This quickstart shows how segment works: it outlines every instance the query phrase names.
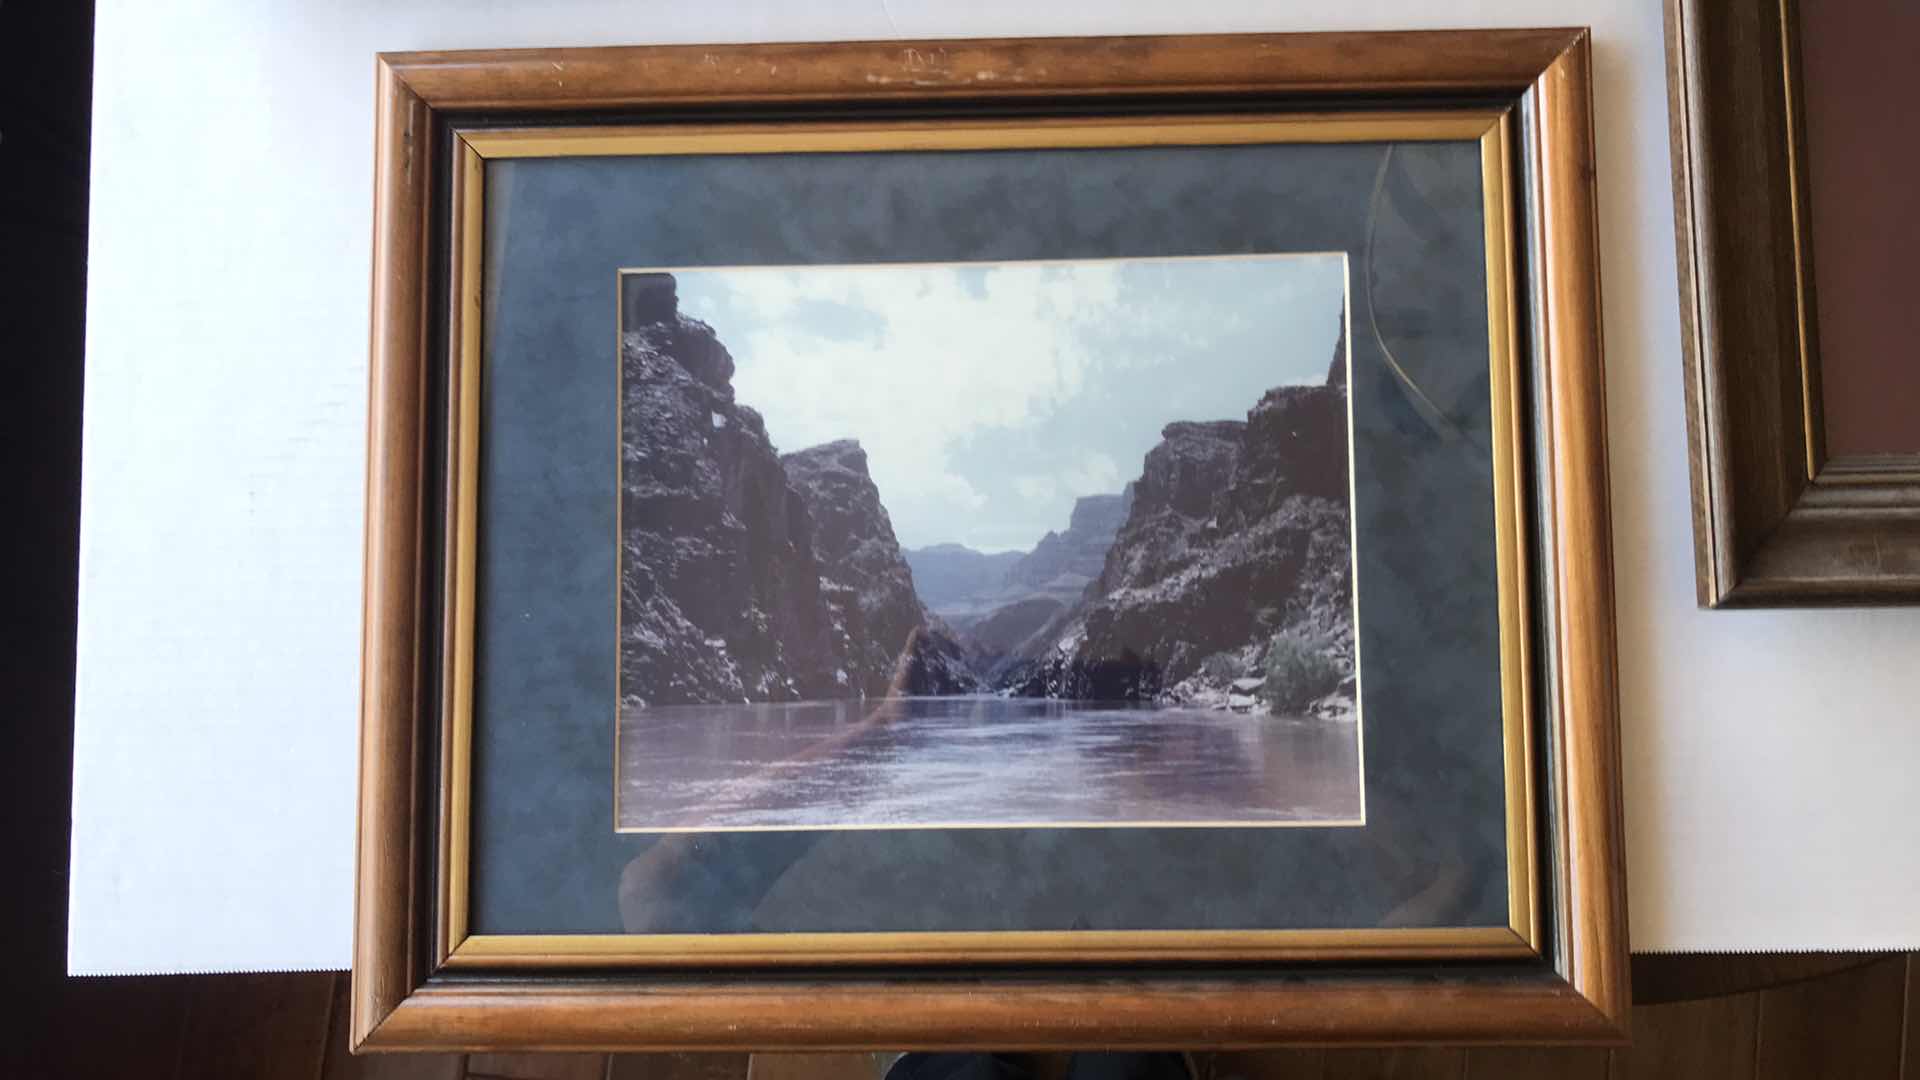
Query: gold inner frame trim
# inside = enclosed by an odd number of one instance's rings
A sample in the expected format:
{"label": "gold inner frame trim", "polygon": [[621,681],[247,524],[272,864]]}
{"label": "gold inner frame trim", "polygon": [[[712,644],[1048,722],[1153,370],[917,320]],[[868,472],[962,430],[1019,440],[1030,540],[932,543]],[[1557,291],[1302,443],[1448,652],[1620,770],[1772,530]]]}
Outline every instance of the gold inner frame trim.
{"label": "gold inner frame trim", "polygon": [[441,913],[434,950],[444,959],[468,936],[468,892],[470,855],[472,698],[477,557],[478,421],[481,357],[484,196],[484,160],[464,142],[456,150],[456,181],[452,186],[451,256],[454,301],[449,308],[449,411],[447,431],[458,433],[447,450],[447,511],[452,524],[446,539],[447,579],[443,609],[448,644],[443,661],[443,704],[440,789],[442,871],[437,882]]}
{"label": "gold inner frame trim", "polygon": [[[1397,112],[972,121],[500,129],[457,133],[450,276],[449,515],[454,524],[446,541],[446,655],[443,666],[439,876],[435,955],[448,968],[744,966],[954,962],[1313,961],[1538,956],[1540,939],[1529,634],[1523,523],[1526,487],[1517,434],[1521,426],[1514,278],[1512,118],[1504,109]],[[536,157],[1176,146],[1467,140],[1479,142],[1483,170],[1493,428],[1509,919],[1508,926],[1237,930],[1002,931],[691,934],[471,934],[469,924],[472,698],[485,176],[485,160]]]}
{"label": "gold inner frame trim", "polygon": [[1510,930],[1532,945],[1538,942],[1541,929],[1534,899],[1538,891],[1535,826],[1532,728],[1531,641],[1526,632],[1529,578],[1523,537],[1527,479],[1521,464],[1519,433],[1524,426],[1516,366],[1518,333],[1512,193],[1505,168],[1513,159],[1514,120],[1508,115],[1481,137],[1488,310],[1497,587],[1499,607],[1503,742],[1508,863]]}
{"label": "gold inner frame trim", "polygon": [[464,143],[485,159],[531,157],[1039,149],[1229,145],[1282,142],[1297,143],[1479,139],[1502,115],[1493,109],[1438,112],[1396,111],[1250,116],[1233,115],[1155,116],[1108,118],[1042,118],[1018,122],[958,120],[855,123],[612,126],[589,128],[504,128],[462,133]]}
{"label": "gold inner frame trim", "polygon": [[1234,961],[1273,955],[1273,934],[1290,935],[1285,957],[1291,960],[1427,959],[1462,956],[1523,957],[1535,954],[1533,948],[1507,928],[1431,928],[1410,942],[1411,929],[1247,931],[1060,931],[695,934],[472,935],[445,960],[448,968],[467,969],[502,966],[585,967],[694,965],[703,966],[754,966],[772,964],[843,965],[966,961],[988,963],[1041,962],[1121,962],[1147,960]]}
{"label": "gold inner frame trim", "polygon": [[1807,252],[1810,228],[1810,211],[1801,177],[1804,121],[1798,87],[1798,15],[1794,0],[1777,0],[1782,78],[1780,86],[1785,122],[1789,206],[1792,242],[1795,345],[1802,386],[1801,401],[1805,461],[1808,479],[1819,479],[1826,454],[1822,419],[1815,409],[1819,396],[1816,347],[1809,331],[1808,292],[1810,287]]}

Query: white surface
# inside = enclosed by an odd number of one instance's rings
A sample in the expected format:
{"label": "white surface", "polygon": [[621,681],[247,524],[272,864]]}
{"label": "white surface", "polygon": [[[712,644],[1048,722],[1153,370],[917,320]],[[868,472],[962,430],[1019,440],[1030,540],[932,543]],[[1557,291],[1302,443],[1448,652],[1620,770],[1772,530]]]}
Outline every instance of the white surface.
{"label": "white surface", "polygon": [[1693,600],[1659,4],[1649,0],[1206,2],[726,3],[211,0],[174,4],[103,0],[98,15],[70,958],[75,973],[345,967],[349,960],[372,127],[372,54],[395,49],[706,41],[1588,24],[1594,31],[1633,935],[1636,950],[1917,947],[1920,927],[1920,612],[1699,613]]}

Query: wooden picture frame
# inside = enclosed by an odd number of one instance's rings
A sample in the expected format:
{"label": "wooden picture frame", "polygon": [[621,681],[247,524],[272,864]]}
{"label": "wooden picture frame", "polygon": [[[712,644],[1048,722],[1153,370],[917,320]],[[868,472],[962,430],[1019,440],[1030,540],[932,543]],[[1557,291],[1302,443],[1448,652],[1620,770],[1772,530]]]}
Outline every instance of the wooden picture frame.
{"label": "wooden picture frame", "polygon": [[[379,61],[359,840],[352,1035],[359,1050],[1169,1046],[1404,1042],[1614,1042],[1623,1040],[1629,1003],[1588,41],[1584,30],[1494,31],[535,50],[383,55]],[[616,114],[624,124],[697,123],[706,135],[749,121],[804,128],[877,109],[953,120],[1097,114],[1106,106],[1187,115],[1257,110],[1367,118],[1422,113],[1481,116],[1488,167],[1509,180],[1489,215],[1489,246],[1507,243],[1512,279],[1495,282],[1494,340],[1527,360],[1494,382],[1514,460],[1496,487],[1504,537],[1527,554],[1502,570],[1502,595],[1535,594],[1502,643],[1509,693],[1527,720],[1507,751],[1508,778],[1524,777],[1529,799],[1508,816],[1510,871],[1531,915],[1498,938],[1386,949],[1358,934],[1273,950],[1232,937],[1160,949],[1117,940],[1074,961],[1055,940],[992,952],[914,947],[862,953],[815,941],[772,953],[611,956],[566,948],[480,948],[465,924],[466,796],[470,710],[475,458],[478,301],[479,213],[467,193],[486,155],[564,143],[582,118]]]}
{"label": "wooden picture frame", "polygon": [[1698,603],[1709,608],[1920,602],[1920,455],[1828,455],[1824,428],[1809,200],[1795,0],[1666,0],[1668,72]]}

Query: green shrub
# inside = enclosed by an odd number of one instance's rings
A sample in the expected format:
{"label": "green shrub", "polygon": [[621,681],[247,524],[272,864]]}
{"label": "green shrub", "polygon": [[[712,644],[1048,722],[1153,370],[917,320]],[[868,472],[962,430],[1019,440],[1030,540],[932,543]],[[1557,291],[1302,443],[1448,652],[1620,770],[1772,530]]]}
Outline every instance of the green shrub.
{"label": "green shrub", "polygon": [[1339,687],[1346,674],[1344,667],[1331,652],[1331,643],[1323,638],[1287,629],[1275,635],[1268,649],[1265,662],[1265,680],[1259,694],[1276,713],[1297,714]]}

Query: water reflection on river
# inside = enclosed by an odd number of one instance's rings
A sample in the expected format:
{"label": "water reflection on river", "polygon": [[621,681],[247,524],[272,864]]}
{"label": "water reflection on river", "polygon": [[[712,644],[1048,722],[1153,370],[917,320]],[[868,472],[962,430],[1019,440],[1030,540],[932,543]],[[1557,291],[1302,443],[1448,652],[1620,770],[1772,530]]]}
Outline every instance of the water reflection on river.
{"label": "water reflection on river", "polygon": [[744,705],[671,706],[624,710],[620,730],[618,824],[624,829],[1164,822],[1352,822],[1362,816],[1358,724],[1190,709],[980,696]]}

